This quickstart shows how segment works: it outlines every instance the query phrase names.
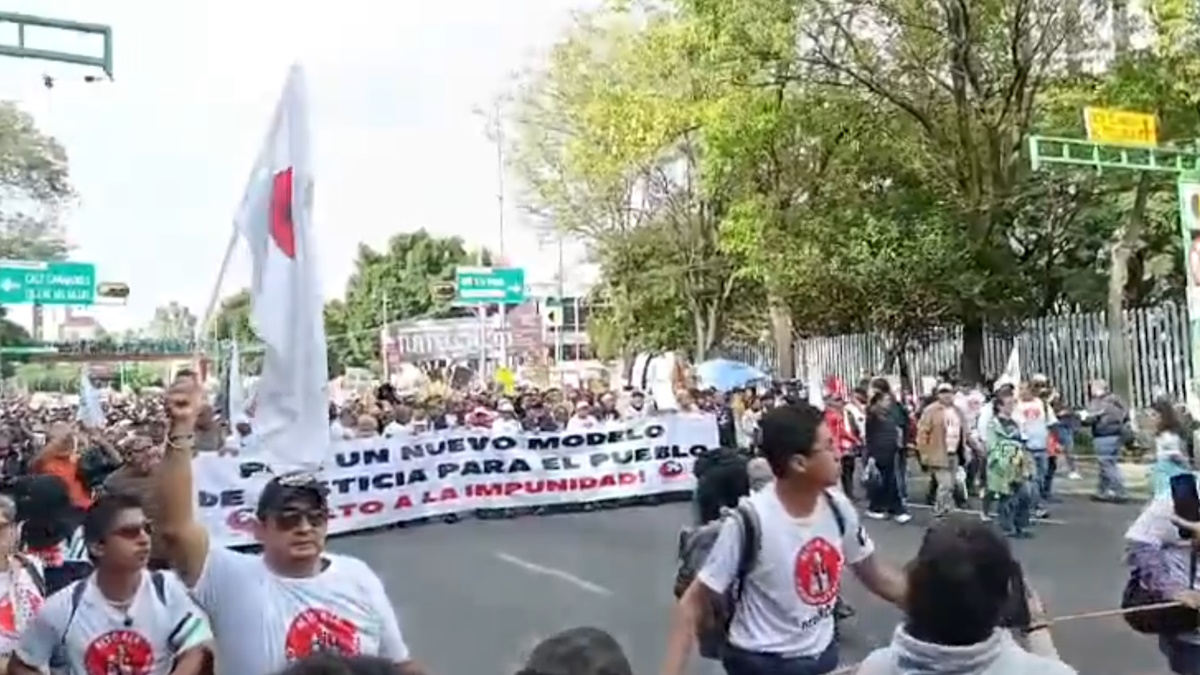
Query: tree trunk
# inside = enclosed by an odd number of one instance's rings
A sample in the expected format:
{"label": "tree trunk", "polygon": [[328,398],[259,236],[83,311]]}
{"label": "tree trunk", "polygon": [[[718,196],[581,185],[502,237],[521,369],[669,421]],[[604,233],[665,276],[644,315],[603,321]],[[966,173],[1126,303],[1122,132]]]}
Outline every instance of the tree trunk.
{"label": "tree trunk", "polygon": [[1125,54],[1128,50],[1130,44],[1131,30],[1131,25],[1127,0],[1112,0],[1111,5],[1111,12],[1114,50],[1118,56]]}
{"label": "tree trunk", "polygon": [[699,364],[707,359],[710,351],[716,343],[720,308],[716,302],[703,303],[696,303],[692,310],[694,330],[694,337],[693,364]]}
{"label": "tree trunk", "polygon": [[777,356],[777,376],[782,379],[797,378],[795,346],[795,333],[791,313],[783,299],[776,293],[768,292],[767,298],[772,338]]}
{"label": "tree trunk", "polygon": [[959,376],[963,381],[971,383],[982,383],[984,379],[982,365],[985,325],[982,317],[972,310],[964,319],[962,330],[962,348],[959,365]]}
{"label": "tree trunk", "polygon": [[1132,380],[1126,340],[1126,323],[1123,311],[1125,292],[1128,280],[1129,262],[1141,238],[1145,220],[1145,212],[1151,187],[1149,173],[1144,172],[1140,175],[1135,193],[1133,207],[1126,222],[1114,233],[1114,241],[1110,253],[1110,276],[1107,295],[1106,325],[1108,334],[1108,348],[1111,371],[1109,376],[1111,389],[1127,402],[1132,400]]}

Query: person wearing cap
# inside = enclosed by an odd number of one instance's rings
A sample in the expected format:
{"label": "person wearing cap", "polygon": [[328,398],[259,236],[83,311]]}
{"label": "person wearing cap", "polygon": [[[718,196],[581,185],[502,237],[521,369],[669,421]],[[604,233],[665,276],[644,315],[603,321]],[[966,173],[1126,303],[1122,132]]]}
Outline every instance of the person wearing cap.
{"label": "person wearing cap", "polygon": [[172,565],[211,620],[216,642],[216,672],[233,675],[275,672],[294,660],[319,652],[382,656],[394,662],[400,675],[417,675],[425,672],[412,659],[381,581],[370,567],[356,558],[325,552],[329,508],[327,488],[310,474],[275,475],[261,490],[255,511],[254,536],[262,546],[262,555],[244,554],[213,544],[205,527],[194,514],[192,463],[194,425],[202,394],[195,384],[180,380],[168,391],[167,410],[170,422],[165,455],[158,468],[159,523]]}
{"label": "person wearing cap", "polygon": [[575,413],[568,421],[566,427],[566,431],[578,431],[591,429],[597,426],[597,420],[592,414],[592,408],[590,403],[586,399],[581,399],[575,406]]}
{"label": "person wearing cap", "polygon": [[511,435],[519,433],[522,429],[520,421],[516,417],[515,408],[512,402],[506,399],[502,399],[497,405],[497,417],[492,424],[492,430],[495,435]]}
{"label": "person wearing cap", "polygon": [[948,383],[941,383],[935,388],[936,398],[922,413],[918,425],[916,445],[923,465],[930,469],[937,484],[933,515],[940,517],[950,513],[955,506],[954,497],[962,448],[967,439],[965,419],[953,402],[954,388]]}

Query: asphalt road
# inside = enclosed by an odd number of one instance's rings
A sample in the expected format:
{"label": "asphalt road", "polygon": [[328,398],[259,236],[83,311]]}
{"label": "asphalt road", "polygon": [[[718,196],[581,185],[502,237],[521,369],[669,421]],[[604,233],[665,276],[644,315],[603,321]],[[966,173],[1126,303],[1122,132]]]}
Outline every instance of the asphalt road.
{"label": "asphalt road", "polygon": [[[380,574],[400,614],[403,631],[415,655],[437,675],[503,675],[515,672],[528,650],[542,638],[567,627],[590,625],[608,630],[621,641],[638,674],[653,675],[657,671],[673,600],[671,593],[677,532],[688,516],[687,504],[677,504],[499,520],[466,520],[453,524],[432,524],[336,539],[331,548],[366,560]],[[1121,534],[1138,512],[1135,506],[1099,505],[1076,499],[1055,508],[1051,521],[1038,526],[1037,539],[1015,543],[1030,583],[1037,588],[1053,616],[1115,608],[1126,576],[1121,560]],[[1132,632],[1118,617],[1069,621],[1053,628],[1056,643],[1065,661],[1087,675],[1141,675],[1166,671],[1153,641]],[[845,595],[859,611],[845,632],[842,663],[854,662],[888,640],[900,614],[867,594],[851,577]],[[880,553],[892,563],[903,564],[915,553],[929,511],[917,508],[911,524],[867,523]],[[694,657],[689,675],[714,675],[723,671]]]}

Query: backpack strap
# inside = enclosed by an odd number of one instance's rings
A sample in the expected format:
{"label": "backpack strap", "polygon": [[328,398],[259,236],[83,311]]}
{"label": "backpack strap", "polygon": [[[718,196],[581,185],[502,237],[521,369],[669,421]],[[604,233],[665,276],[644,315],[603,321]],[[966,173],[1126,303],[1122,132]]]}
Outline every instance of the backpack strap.
{"label": "backpack strap", "polygon": [[77,581],[72,584],[70,594],[70,611],[62,633],[61,644],[65,645],[66,639],[75,616],[81,604],[89,577]]}
{"label": "backpack strap", "polygon": [[748,502],[742,501],[730,515],[737,520],[742,537],[737,569],[729,591],[730,601],[730,610],[727,615],[725,628],[727,632],[740,604],[740,599],[745,588],[746,580],[756,561],[761,542],[761,527],[760,520],[754,508]]}
{"label": "backpack strap", "polygon": [[17,562],[25,571],[31,579],[42,598],[47,597],[47,584],[44,574],[35,562],[25,555],[21,553],[17,553],[13,555]]}
{"label": "backpack strap", "polygon": [[155,570],[150,572],[152,585],[157,599],[162,606],[167,606],[167,602],[165,584],[165,577],[162,571]]}
{"label": "backpack strap", "polygon": [[826,489],[823,494],[834,516],[840,536],[844,538],[847,531],[847,520],[842,510],[838,505],[836,500],[830,490]]}

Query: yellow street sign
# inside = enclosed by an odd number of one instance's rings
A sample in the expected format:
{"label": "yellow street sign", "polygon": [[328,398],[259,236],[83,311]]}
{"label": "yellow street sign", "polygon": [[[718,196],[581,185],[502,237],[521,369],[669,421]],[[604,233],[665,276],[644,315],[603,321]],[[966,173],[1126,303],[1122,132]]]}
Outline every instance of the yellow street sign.
{"label": "yellow street sign", "polygon": [[1104,108],[1088,107],[1084,109],[1085,124],[1088,140],[1093,142],[1132,145],[1158,145],[1157,118],[1152,114]]}

